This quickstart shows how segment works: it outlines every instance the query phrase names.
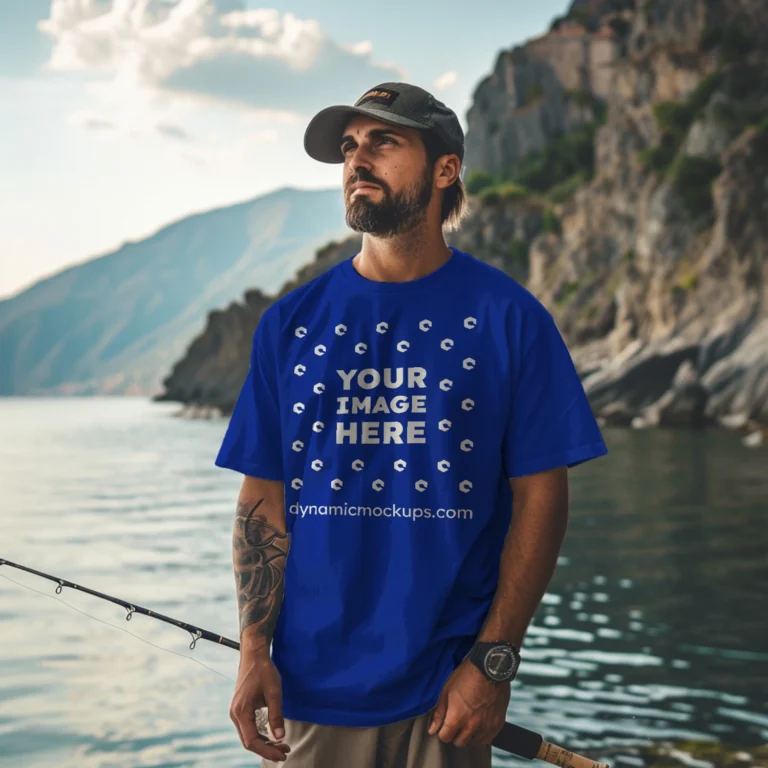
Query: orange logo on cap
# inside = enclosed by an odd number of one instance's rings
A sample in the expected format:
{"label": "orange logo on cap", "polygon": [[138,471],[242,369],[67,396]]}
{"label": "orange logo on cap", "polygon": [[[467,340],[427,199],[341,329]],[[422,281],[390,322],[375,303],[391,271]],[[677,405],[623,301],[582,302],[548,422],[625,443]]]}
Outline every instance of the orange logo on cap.
{"label": "orange logo on cap", "polygon": [[394,102],[398,95],[398,92],[390,90],[378,89],[372,89],[359,98],[355,105],[359,105],[368,101],[375,101],[383,104],[387,106]]}

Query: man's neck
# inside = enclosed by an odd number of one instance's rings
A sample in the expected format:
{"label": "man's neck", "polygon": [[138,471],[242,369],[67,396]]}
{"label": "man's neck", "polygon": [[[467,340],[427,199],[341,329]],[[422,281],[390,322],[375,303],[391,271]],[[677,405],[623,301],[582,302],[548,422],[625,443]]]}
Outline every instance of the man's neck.
{"label": "man's neck", "polygon": [[357,272],[369,280],[380,282],[402,282],[414,280],[426,276],[446,263],[451,257],[451,251],[442,238],[427,241],[422,237],[413,237],[411,232],[403,236],[384,239],[377,239],[365,234],[360,252],[353,260],[353,265]]}

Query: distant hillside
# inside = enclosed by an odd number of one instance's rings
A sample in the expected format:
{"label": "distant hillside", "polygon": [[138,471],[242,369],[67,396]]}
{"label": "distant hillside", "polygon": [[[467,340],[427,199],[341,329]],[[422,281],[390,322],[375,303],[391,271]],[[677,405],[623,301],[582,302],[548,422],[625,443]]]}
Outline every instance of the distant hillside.
{"label": "distant hillside", "polygon": [[279,288],[324,242],[349,232],[344,222],[344,205],[341,189],[311,190],[284,188],[252,200],[182,219],[139,242],[129,242],[113,252],[65,269],[0,303],[0,395],[71,394],[154,394],[162,389],[161,381],[172,362],[183,355],[189,342],[204,328],[209,311],[242,296],[245,290],[256,285],[270,292]]}

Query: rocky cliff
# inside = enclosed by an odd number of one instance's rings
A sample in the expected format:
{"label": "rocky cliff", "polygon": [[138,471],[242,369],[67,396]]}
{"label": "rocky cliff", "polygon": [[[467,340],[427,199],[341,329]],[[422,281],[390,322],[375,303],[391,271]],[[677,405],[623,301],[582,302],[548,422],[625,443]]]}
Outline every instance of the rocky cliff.
{"label": "rocky cliff", "polygon": [[185,404],[185,409],[180,415],[211,415],[231,412],[248,370],[253,333],[265,309],[272,303],[296,288],[320,275],[334,265],[358,252],[362,243],[362,235],[354,235],[339,241],[334,241],[316,252],[315,259],[299,269],[293,278],[285,283],[277,293],[269,295],[257,288],[245,291],[243,303],[233,302],[225,309],[209,311],[204,331],[192,341],[184,357],[175,364],[171,372],[163,381],[165,391],[153,399],[157,401],[177,401]]}
{"label": "rocky cliff", "polygon": [[626,34],[626,53],[614,62],[605,123],[596,130],[593,178],[555,208],[560,231],[541,235],[531,244],[528,288],[552,309],[569,342],[594,408],[608,421],[626,424],[699,424],[716,419],[726,424],[768,423],[768,318],[763,294],[768,276],[768,59],[768,7],[765,3],[694,0],[660,0],[641,4],[632,12]]}
{"label": "rocky cliff", "polygon": [[[554,21],[548,34],[499,54],[493,72],[477,86],[468,116],[467,161],[472,214],[459,232],[446,233],[446,241],[498,267],[526,285],[550,309],[567,340],[596,413],[604,423],[645,425],[768,425],[768,320],[763,292],[768,276],[768,4],[757,0],[590,0],[575,2],[566,17]],[[251,336],[262,310],[272,299],[252,290],[244,303],[210,315],[208,328],[166,381],[166,399],[231,407],[245,373]],[[324,249],[278,296],[360,249],[359,235]]]}
{"label": "rocky cliff", "polygon": [[511,167],[521,158],[533,151],[542,149],[553,140],[591,121],[593,117],[589,102],[583,98],[584,94],[606,99],[610,91],[613,72],[612,66],[621,51],[621,40],[610,25],[601,25],[594,33],[574,19],[565,19],[548,33],[525,44],[499,53],[493,71],[477,85],[473,95],[473,102],[467,113],[467,132],[465,142],[465,161],[468,169],[483,169],[491,172]]}

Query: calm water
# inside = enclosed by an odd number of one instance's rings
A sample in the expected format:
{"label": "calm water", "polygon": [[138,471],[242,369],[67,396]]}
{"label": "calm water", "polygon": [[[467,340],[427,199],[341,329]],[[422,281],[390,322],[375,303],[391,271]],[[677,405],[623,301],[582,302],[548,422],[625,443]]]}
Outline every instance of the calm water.
{"label": "calm water", "polygon": [[[665,739],[719,738],[744,748],[768,741],[768,621],[765,616],[768,585],[768,450],[742,448],[736,435],[720,431],[686,432],[604,430],[611,454],[571,472],[571,519],[559,567],[526,638],[520,674],[512,689],[508,718],[574,750],[606,750],[612,765],[637,765],[616,747]],[[137,398],[51,399],[0,398],[0,556],[237,638],[237,614],[231,562],[231,522],[241,475],[212,466],[226,423],[172,419],[177,406]],[[123,608],[67,588],[57,598],[54,583],[14,569],[0,566],[0,726],[0,765],[18,768],[144,766],[257,766],[260,759],[242,748],[228,713],[237,667],[237,651],[202,641],[190,652],[187,632],[137,614],[127,624]],[[494,766],[532,765],[494,749]]]}

